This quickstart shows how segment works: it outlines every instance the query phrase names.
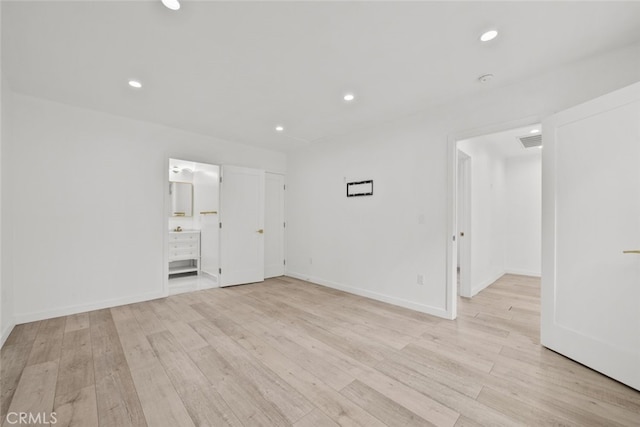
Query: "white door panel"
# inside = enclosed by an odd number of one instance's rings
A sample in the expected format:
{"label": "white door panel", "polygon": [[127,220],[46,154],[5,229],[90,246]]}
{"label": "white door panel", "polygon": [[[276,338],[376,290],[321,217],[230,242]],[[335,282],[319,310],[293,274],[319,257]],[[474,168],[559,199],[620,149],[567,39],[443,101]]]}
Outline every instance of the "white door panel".
{"label": "white door panel", "polygon": [[279,174],[266,173],[265,184],[265,237],[265,278],[281,276],[285,274],[284,257],[284,176]]}
{"label": "white door panel", "polygon": [[220,261],[221,269],[220,280],[221,286],[225,286],[264,281],[264,203],[265,173],[261,170],[231,166],[222,166],[222,182],[220,188],[220,221],[222,225],[220,229]]}
{"label": "white door panel", "polygon": [[543,254],[541,344],[635,388],[640,390],[640,254],[624,254],[623,250],[640,249],[640,83],[555,115],[544,123],[543,174]]}

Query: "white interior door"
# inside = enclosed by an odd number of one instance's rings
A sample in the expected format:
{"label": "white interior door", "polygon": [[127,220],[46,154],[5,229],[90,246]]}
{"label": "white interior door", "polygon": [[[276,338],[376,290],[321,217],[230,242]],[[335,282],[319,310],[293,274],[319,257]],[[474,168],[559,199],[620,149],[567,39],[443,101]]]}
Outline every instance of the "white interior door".
{"label": "white interior door", "polygon": [[265,179],[266,183],[265,192],[265,233],[264,237],[265,241],[265,278],[281,276],[285,274],[284,255],[284,196],[285,192],[284,187],[285,184],[283,175],[270,173],[266,173]]}
{"label": "white interior door", "polygon": [[264,229],[265,173],[261,170],[231,166],[221,166],[222,181],[220,185],[220,286],[225,286],[264,281]]}
{"label": "white interior door", "polygon": [[541,340],[543,345],[634,388],[640,389],[640,253],[622,253],[627,250],[640,250],[640,82],[557,114],[543,123],[543,242]]}

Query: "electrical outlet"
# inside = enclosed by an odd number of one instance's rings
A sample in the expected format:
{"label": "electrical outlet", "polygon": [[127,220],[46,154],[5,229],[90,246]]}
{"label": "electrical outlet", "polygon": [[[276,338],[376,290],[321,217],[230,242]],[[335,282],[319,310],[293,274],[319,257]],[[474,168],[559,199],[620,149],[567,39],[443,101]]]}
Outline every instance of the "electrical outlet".
{"label": "electrical outlet", "polygon": [[420,285],[424,285],[424,276],[422,274],[418,274],[417,277],[417,284]]}

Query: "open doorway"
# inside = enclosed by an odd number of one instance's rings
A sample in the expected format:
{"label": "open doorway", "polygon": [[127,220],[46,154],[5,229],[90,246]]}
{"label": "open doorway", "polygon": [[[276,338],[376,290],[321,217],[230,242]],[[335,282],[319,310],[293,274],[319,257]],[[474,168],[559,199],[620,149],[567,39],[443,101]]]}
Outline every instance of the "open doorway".
{"label": "open doorway", "polygon": [[169,162],[168,179],[168,273],[168,293],[172,294],[210,288],[218,286],[219,252],[219,223],[218,219],[219,203],[219,186],[220,166],[170,158]]}
{"label": "open doorway", "polygon": [[211,288],[259,282],[266,278],[285,275],[284,233],[285,225],[284,214],[285,176],[256,169],[227,165],[222,166],[172,158],[168,158],[167,197],[165,201],[165,209],[168,213],[166,232],[165,290],[169,294],[173,294]]}
{"label": "open doorway", "polygon": [[457,244],[455,254],[458,295],[471,298],[506,274],[513,274],[540,277],[541,251],[541,133],[540,124],[527,126],[456,141],[456,150],[455,221]]}

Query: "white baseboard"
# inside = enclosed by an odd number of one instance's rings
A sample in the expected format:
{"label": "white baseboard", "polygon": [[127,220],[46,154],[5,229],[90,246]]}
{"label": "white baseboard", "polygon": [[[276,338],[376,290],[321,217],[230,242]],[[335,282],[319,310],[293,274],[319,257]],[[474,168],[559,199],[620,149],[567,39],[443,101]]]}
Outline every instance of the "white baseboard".
{"label": "white baseboard", "polygon": [[320,285],[357,295],[388,303],[439,317],[448,319],[452,318],[446,310],[441,308],[418,303],[411,301],[363,289],[342,284],[335,282],[290,271],[284,273],[288,276]]}
{"label": "white baseboard", "polygon": [[1,349],[9,336],[16,324],[16,323],[12,321],[12,322],[3,329],[0,338],[0,347]]}
{"label": "white baseboard", "polygon": [[521,275],[524,276],[536,277],[540,278],[541,276],[541,272],[539,271],[534,271],[515,269],[505,269],[505,274]]}
{"label": "white baseboard", "polygon": [[133,296],[102,301],[94,303],[64,307],[38,312],[15,314],[15,323],[19,324],[64,316],[102,309],[152,300],[168,296],[166,292],[162,291],[155,291],[149,293]]}

